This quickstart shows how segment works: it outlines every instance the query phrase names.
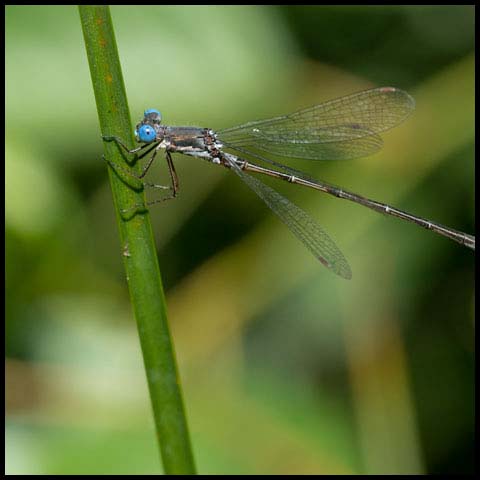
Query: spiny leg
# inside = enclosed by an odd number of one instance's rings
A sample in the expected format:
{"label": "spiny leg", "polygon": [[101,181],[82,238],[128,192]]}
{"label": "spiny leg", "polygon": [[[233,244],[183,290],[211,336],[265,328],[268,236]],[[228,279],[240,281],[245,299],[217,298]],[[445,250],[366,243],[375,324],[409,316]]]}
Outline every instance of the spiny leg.
{"label": "spiny leg", "polygon": [[[145,209],[146,207],[172,199],[176,197],[178,193],[179,189],[179,184],[178,179],[170,152],[166,151],[166,158],[172,185],[165,188],[172,189],[172,194],[165,197],[148,202],[145,204],[137,204],[130,208],[121,210],[122,213],[127,213],[131,211],[137,211],[140,209]],[[144,184],[147,186],[152,186],[152,184]],[[155,153],[158,151],[156,149]],[[156,156],[154,154],[152,157]],[[151,164],[151,161],[148,163]]]}
{"label": "spiny leg", "polygon": [[149,206],[158,203],[164,202],[164,201],[176,198],[179,190],[179,183],[177,174],[174,165],[170,152],[166,150],[166,159],[167,163],[172,184],[170,188],[172,189],[172,193],[170,195],[160,199],[154,200],[150,202],[147,202],[147,206]]}
{"label": "spiny leg", "polygon": [[134,153],[138,152],[150,146],[152,145],[150,144],[145,144],[139,147],[133,149],[129,149],[123,142],[120,138],[121,137],[114,136],[102,135],[103,140],[106,141],[114,141],[119,145],[127,152],[131,154]]}
{"label": "spiny leg", "polygon": [[[142,180],[144,174],[138,175],[133,172],[126,169],[115,163],[110,160],[106,159],[105,155],[102,155],[103,160],[110,165],[113,170],[117,173],[119,171],[125,174],[138,180]],[[141,181],[142,187],[148,187],[166,190],[173,188],[170,186],[161,185],[148,182]]]}
{"label": "spiny leg", "polygon": [[[136,153],[145,150],[136,158],[138,159],[142,158],[153,150],[154,151],[148,162],[143,168],[142,173],[139,175],[125,169],[111,160],[107,160],[103,154],[102,158],[116,171],[120,171],[138,180],[142,180],[145,176],[153,163],[153,162],[160,147],[159,143],[150,144],[146,144],[134,149],[129,149],[118,136],[101,136],[106,141],[114,141],[124,149],[127,153]],[[166,186],[145,182],[142,181],[142,186],[163,189],[172,189],[172,194],[166,197],[149,202],[146,205],[151,205],[165,201],[176,197],[179,189],[179,184],[178,179],[170,152],[166,151],[166,158],[171,180],[171,186]],[[136,204],[133,208],[121,210],[123,213],[140,208],[145,208],[144,204]]]}
{"label": "spiny leg", "polygon": [[[140,180],[144,178],[153,163],[154,160],[159,149],[161,148],[159,143],[155,143],[151,149],[145,153],[149,153],[154,150],[153,154],[146,165],[143,168],[142,172],[139,176],[133,172],[130,172],[124,169],[120,166],[110,160],[106,160],[109,164],[135,178]],[[147,145],[150,146],[152,145]]]}
{"label": "spiny leg", "polygon": [[147,164],[143,167],[143,171],[142,172],[138,178],[141,179],[146,175],[153,162],[158,151],[160,147],[160,144],[158,144],[154,151],[153,155],[152,155]]}
{"label": "spiny leg", "polygon": [[167,164],[169,168],[169,172],[171,179],[172,184],[173,196],[176,196],[179,190],[179,183],[177,174],[174,165],[173,160],[169,151],[166,151],[166,156]]}
{"label": "spiny leg", "polygon": [[[113,136],[101,136],[106,141],[114,141],[124,149],[127,153],[136,153],[145,150],[140,155],[136,155],[136,159],[139,160],[154,150],[153,154],[148,161],[148,162],[143,168],[142,173],[138,175],[121,167],[121,166],[110,160],[106,160],[114,170],[121,171],[132,177],[140,180],[144,178],[152,164],[160,147],[160,143],[158,142],[148,143],[131,150],[127,147],[119,137]],[[168,189],[169,188],[154,184],[142,182],[144,186],[148,186],[152,187]]]}
{"label": "spiny leg", "polygon": [[[106,141],[114,141],[123,148],[126,152],[130,154],[135,153],[135,157],[133,161],[125,160],[129,165],[133,165],[134,163],[150,153],[154,149],[158,147],[158,142],[148,143],[141,146],[137,148],[130,150],[122,141],[119,137],[113,136],[101,136]],[[121,168],[121,167],[117,165],[113,162],[110,162],[111,164]],[[138,155],[136,153],[138,152],[142,152]]]}

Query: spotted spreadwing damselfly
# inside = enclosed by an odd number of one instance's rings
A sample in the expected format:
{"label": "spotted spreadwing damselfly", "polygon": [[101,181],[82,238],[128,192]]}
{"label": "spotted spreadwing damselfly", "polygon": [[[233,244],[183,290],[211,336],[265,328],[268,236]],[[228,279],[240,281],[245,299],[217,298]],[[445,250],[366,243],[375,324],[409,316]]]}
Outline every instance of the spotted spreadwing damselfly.
{"label": "spotted spreadwing damselfly", "polygon": [[[167,197],[147,203],[151,205],[175,197],[178,192],[178,180],[170,153],[180,153],[203,159],[230,169],[240,177],[295,234],[322,264],[343,278],[351,279],[351,269],[343,254],[327,233],[305,212],[270,187],[246,172],[258,173],[321,191],[339,198],[346,199],[381,213],[403,219],[451,239],[475,251],[475,237],[324,182],[312,179],[305,174],[270,159],[267,155],[316,160],[349,159],[371,155],[380,149],[383,143],[379,134],[401,123],[415,109],[415,102],[407,92],[391,87],[383,87],[363,91],[322,103],[293,113],[264,120],[249,122],[239,126],[216,131],[207,128],[193,127],[181,127],[162,125],[160,111],[153,109],[145,110],[143,120],[137,124],[135,131],[136,140],[143,145],[131,150],[118,137],[104,136],[105,141],[114,140],[129,153],[136,153],[138,160],[152,153],[141,174],[137,175],[111,162],[112,168],[123,171],[139,179],[144,179],[159,150],[164,150],[172,184],[168,187],[144,182],[145,186],[172,190]],[[269,168],[243,158],[244,155],[273,167]],[[136,205],[135,210],[146,205]]]}

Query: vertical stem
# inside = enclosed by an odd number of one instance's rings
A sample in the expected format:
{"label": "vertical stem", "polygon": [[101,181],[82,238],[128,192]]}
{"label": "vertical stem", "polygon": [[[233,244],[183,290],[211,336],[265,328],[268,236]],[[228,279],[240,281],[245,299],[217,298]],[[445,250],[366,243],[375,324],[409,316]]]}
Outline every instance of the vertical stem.
{"label": "vertical stem", "polygon": [[[195,474],[195,469],[174,353],[167,320],[165,299],[148,212],[137,214],[127,220],[119,213],[123,209],[131,209],[133,205],[146,203],[142,189],[135,190],[125,184],[114,172],[109,170],[110,179],[116,211],[127,281],[138,328],[164,470],[166,474]],[[80,6],[79,10],[102,134],[118,136],[126,140],[129,145],[133,144],[131,125],[122,74],[108,6]],[[117,164],[125,162],[115,142],[104,142],[105,157]]]}

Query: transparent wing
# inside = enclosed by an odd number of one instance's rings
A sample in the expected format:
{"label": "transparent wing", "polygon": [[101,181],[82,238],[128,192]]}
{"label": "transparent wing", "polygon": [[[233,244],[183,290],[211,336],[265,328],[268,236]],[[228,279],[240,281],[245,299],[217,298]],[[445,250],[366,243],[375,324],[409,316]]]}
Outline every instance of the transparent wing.
{"label": "transparent wing", "polygon": [[369,156],[380,150],[383,146],[383,142],[380,136],[372,134],[370,135],[352,140],[320,143],[309,142],[301,143],[275,142],[268,140],[258,138],[242,139],[242,141],[225,139],[223,136],[219,137],[226,147],[240,152],[240,148],[252,149],[276,155],[293,158],[299,158],[315,160],[337,160],[350,159]]}
{"label": "transparent wing", "polygon": [[351,279],[352,274],[349,264],[342,253],[334,242],[322,228],[310,217],[301,209],[292,203],[287,199],[272,189],[255,178],[245,173],[229,155],[225,153],[225,158],[233,171],[264,201],[267,205],[289,228],[296,236],[313,254],[322,264],[338,275],[346,279]]}
{"label": "transparent wing", "polygon": [[241,147],[252,148],[282,156],[312,159],[345,159],[366,156],[380,149],[383,141],[378,134],[391,128],[403,121],[413,110],[415,106],[414,100],[407,92],[391,87],[382,87],[357,93],[336,99],[286,115],[264,120],[251,122],[238,126],[218,131],[218,138],[232,148]]}

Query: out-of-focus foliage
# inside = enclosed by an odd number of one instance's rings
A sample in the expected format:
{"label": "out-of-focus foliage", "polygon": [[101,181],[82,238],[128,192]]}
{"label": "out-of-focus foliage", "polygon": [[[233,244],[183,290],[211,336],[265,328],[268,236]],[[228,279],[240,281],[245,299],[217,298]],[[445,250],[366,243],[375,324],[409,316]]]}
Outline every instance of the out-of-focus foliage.
{"label": "out-of-focus foliage", "polygon": [[[468,250],[424,230],[291,185],[269,183],[310,212],[333,237],[352,265],[353,279],[347,283],[322,268],[248,189],[227,172],[196,159],[176,158],[181,187],[179,200],[151,209],[197,465],[200,473],[290,474],[323,473],[473,473],[474,375],[474,255]],[[30,474],[161,473],[142,362],[125,281],[94,102],[77,10],[68,6],[6,6],[6,30],[6,472]],[[416,112],[406,123],[385,135],[385,149],[374,157],[347,162],[289,162],[314,176],[473,234],[474,230],[474,10],[470,6],[377,7],[118,6],[111,9],[133,119],[147,108],[160,108],[166,123],[220,128],[281,113],[373,86],[390,85],[408,90],[416,99]],[[161,159],[152,178],[165,183],[169,177]]]}

